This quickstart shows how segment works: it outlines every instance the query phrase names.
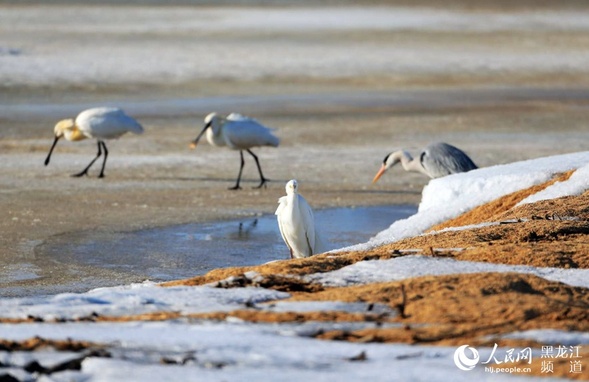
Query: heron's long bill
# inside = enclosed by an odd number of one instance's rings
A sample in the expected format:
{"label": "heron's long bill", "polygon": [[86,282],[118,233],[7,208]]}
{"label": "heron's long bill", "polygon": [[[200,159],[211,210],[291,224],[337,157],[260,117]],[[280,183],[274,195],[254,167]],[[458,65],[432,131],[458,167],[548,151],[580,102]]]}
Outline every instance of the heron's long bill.
{"label": "heron's long bill", "polygon": [[192,141],[189,147],[192,149],[195,149],[200,139],[207,129],[208,128],[210,127],[210,124],[206,124],[203,129],[196,138],[196,139]]}
{"label": "heron's long bill", "polygon": [[50,158],[55,147],[57,143],[60,138],[56,136],[48,154],[44,163],[46,167],[49,164],[50,160]]}
{"label": "heron's long bill", "polygon": [[387,169],[385,165],[383,164],[382,164],[380,169],[375,176],[372,181],[372,184],[376,183],[381,176],[385,173]]}

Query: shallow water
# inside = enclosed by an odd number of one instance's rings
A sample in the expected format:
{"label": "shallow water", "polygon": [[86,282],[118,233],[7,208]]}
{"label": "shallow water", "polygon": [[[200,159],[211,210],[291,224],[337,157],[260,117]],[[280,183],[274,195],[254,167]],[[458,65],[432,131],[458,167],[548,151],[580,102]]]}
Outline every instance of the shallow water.
{"label": "shallow water", "polygon": [[[153,280],[168,280],[188,277],[205,273],[213,268],[262,264],[269,261],[289,258],[289,253],[280,235],[274,214],[237,220],[211,223],[188,224],[123,233],[98,233],[94,231],[75,232],[53,237],[36,247],[36,254],[71,266],[92,267],[133,274]],[[374,207],[340,208],[315,211],[316,224],[334,249],[366,241],[398,219],[406,218],[416,212],[416,206],[378,206]]]}

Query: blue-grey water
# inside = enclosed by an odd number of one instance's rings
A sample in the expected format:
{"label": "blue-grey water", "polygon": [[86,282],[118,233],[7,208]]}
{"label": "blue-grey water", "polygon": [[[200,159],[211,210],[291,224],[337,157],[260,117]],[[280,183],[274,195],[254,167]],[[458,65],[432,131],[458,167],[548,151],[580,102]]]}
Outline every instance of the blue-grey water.
{"label": "blue-grey water", "polygon": [[[54,237],[35,248],[38,254],[67,265],[87,266],[134,274],[154,280],[167,280],[188,277],[205,273],[213,268],[262,264],[269,261],[289,258],[289,252],[280,235],[274,214],[221,222],[188,224],[121,233],[88,231],[71,233]],[[417,212],[415,206],[378,206],[374,207],[338,208],[315,211],[316,224],[334,249],[368,241],[373,236],[396,220],[405,218]]]}

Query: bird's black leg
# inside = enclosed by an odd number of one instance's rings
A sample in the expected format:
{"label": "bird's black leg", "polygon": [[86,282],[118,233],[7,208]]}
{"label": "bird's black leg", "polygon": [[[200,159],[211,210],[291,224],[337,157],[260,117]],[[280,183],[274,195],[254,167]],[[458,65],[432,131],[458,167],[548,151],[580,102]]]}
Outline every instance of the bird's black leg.
{"label": "bird's black leg", "polygon": [[240,150],[240,160],[241,160],[239,173],[238,176],[237,181],[234,187],[230,187],[229,189],[231,190],[235,190],[240,189],[240,187],[239,185],[245,161],[244,162],[243,151]]}
{"label": "bird's black leg", "polygon": [[102,166],[101,171],[98,177],[99,178],[103,178],[104,176],[104,171],[107,159],[108,153],[108,151],[106,145],[104,141],[99,141],[99,144],[102,144],[102,146],[104,150],[104,157]]}
{"label": "bird's black leg", "polygon": [[94,163],[102,154],[101,143],[101,141],[98,141],[98,150],[97,155],[89,164],[84,170],[79,173],[71,175],[73,176],[71,177],[80,177],[86,175],[89,169]]}
{"label": "bird's black leg", "polygon": [[254,159],[256,163],[260,176],[261,180],[260,184],[256,187],[254,188],[260,188],[263,186],[265,186],[266,182],[270,179],[265,178],[263,175],[259,162],[258,158],[251,150],[247,149],[247,151]]}

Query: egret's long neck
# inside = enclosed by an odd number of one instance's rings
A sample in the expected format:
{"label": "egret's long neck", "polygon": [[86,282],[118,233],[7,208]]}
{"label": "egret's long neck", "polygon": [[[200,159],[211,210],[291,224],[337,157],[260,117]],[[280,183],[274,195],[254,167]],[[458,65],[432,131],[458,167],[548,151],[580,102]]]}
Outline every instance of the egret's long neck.
{"label": "egret's long neck", "polygon": [[403,167],[406,171],[416,172],[420,172],[428,175],[419,160],[415,160],[407,151],[402,150],[394,153],[395,157],[400,160]]}
{"label": "egret's long neck", "polygon": [[287,191],[287,197],[289,205],[293,206],[293,208],[298,206],[299,194],[293,191],[289,191],[288,193]]}

